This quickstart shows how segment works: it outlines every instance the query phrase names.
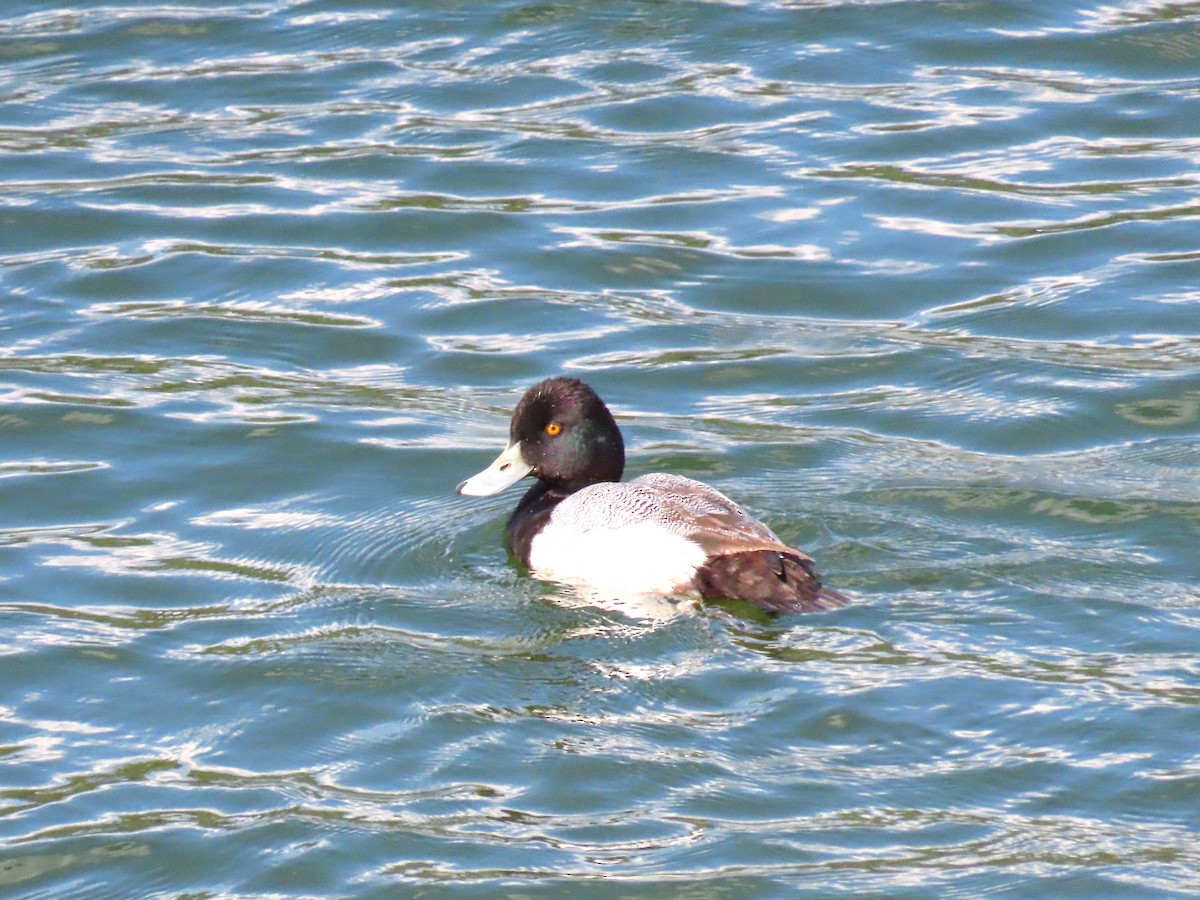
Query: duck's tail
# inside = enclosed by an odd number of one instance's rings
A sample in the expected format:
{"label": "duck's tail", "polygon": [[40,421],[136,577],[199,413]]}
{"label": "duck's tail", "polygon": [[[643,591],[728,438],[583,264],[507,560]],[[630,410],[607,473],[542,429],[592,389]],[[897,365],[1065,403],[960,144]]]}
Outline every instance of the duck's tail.
{"label": "duck's tail", "polygon": [[845,593],[829,587],[822,585],[818,592],[818,599],[824,604],[821,608],[824,610],[829,610],[841,608],[852,603],[852,598]]}
{"label": "duck's tail", "polygon": [[696,572],[694,583],[702,598],[742,600],[752,603],[770,612],[781,613],[826,611],[842,607],[851,602],[847,595],[822,585],[811,560],[805,556],[768,550],[752,550],[710,557]]}

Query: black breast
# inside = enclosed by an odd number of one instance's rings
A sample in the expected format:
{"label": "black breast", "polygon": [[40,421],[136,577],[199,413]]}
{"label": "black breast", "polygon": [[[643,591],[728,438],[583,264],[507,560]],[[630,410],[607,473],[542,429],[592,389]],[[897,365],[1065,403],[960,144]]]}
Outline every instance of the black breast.
{"label": "black breast", "polygon": [[544,482],[538,481],[524,496],[508,520],[507,527],[506,545],[509,553],[518,558],[522,564],[528,566],[531,547],[534,538],[546,525],[556,506],[564,499],[565,495],[551,491]]}

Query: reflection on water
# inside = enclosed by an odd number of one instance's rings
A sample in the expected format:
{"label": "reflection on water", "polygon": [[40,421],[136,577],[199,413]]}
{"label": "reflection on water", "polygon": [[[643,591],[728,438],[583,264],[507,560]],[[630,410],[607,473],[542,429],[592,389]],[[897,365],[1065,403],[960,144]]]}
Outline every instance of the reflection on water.
{"label": "reflection on water", "polygon": [[[0,654],[0,883],[30,894],[341,896],[410,890],[554,891],[564,878],[600,893],[817,893],[1191,896],[1200,880],[1194,825],[1198,691],[1195,549],[1200,532],[1200,336],[1197,325],[1195,70],[1200,14],[1194,4],[616,3],[413,4],[351,10],[287,0],[266,5],[15,7],[0,26]],[[822,617],[771,618],[744,607],[649,598],[616,606],[534,581],[503,557],[504,496],[462,503],[453,487],[503,443],[513,402],[530,383],[557,372],[585,376],[611,403],[629,443],[629,474],[674,470],[731,491],[859,601]]]}

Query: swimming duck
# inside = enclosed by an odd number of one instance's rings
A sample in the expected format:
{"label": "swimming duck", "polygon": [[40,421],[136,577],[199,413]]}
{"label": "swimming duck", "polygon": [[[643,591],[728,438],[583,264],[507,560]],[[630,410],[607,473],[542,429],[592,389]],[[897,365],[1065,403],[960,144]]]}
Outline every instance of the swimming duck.
{"label": "swimming duck", "polygon": [[528,475],[537,479],[517,505],[507,524],[507,547],[535,576],[612,595],[659,594],[748,601],[770,612],[818,611],[841,607],[850,601],[844,594],[822,586],[811,557],[781,542],[767,526],[747,515],[738,505],[709,485],[681,476],[655,472],[621,484],[625,460],[623,437],[608,407],[588,385],[574,378],[554,377],[536,384],[525,393],[512,414],[509,445],[489,467],[458,485],[460,496],[492,496]]}

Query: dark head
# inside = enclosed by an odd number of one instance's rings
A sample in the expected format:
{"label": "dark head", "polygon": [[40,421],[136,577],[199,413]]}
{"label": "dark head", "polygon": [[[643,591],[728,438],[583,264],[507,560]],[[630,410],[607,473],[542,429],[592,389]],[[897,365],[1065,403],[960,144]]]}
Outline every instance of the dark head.
{"label": "dark head", "polygon": [[604,403],[589,386],[574,378],[554,377],[530,387],[518,404],[511,419],[509,446],[489,468],[459,485],[459,494],[478,496],[496,493],[529,473],[543,482],[555,493],[568,494],[593,483],[620,480],[624,465],[624,446],[618,426]]}

